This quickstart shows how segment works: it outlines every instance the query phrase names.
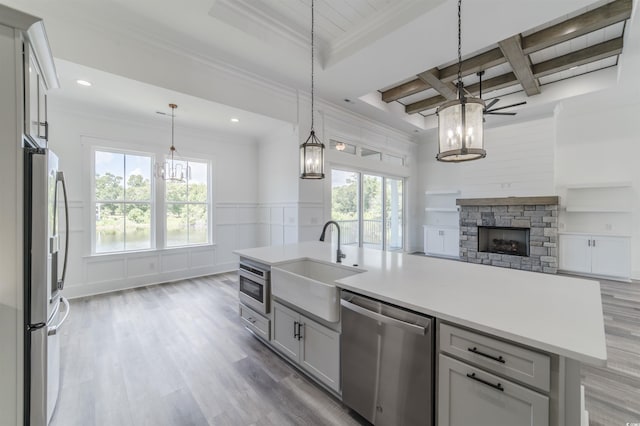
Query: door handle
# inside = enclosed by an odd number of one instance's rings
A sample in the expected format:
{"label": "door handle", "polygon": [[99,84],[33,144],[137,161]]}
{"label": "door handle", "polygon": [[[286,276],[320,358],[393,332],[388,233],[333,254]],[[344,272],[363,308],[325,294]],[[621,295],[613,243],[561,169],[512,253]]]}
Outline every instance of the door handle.
{"label": "door handle", "polygon": [[[69,226],[69,212],[68,199],[65,179],[62,171],[58,171],[56,177],[56,182],[61,182],[63,191],[63,195],[65,211],[65,249],[64,254],[63,269],[61,278],[58,280],[57,287],[60,291],[63,289],[66,276],[68,260],[69,236],[70,231]],[[57,206],[54,207],[57,209]]]}
{"label": "door handle", "polygon": [[504,387],[502,387],[501,383],[494,384],[478,377],[477,377],[475,373],[471,373],[471,374],[467,373],[466,376],[471,379],[479,382],[485,385],[493,388],[499,391],[504,392]]}
{"label": "door handle", "polygon": [[507,361],[501,356],[495,357],[495,356],[484,353],[478,350],[477,347],[468,348],[468,351],[473,353],[493,360],[504,364]]}
{"label": "door handle", "polygon": [[65,304],[65,313],[63,317],[57,325],[49,327],[47,333],[48,336],[56,335],[58,331],[63,324],[67,319],[69,315],[70,311],[70,305],[67,299],[63,297],[60,297],[61,303]]}
{"label": "door handle", "polygon": [[410,332],[421,335],[426,335],[427,331],[427,327],[423,327],[390,317],[374,312],[348,301],[341,299],[341,305],[345,308],[353,311],[377,321],[398,327]]}

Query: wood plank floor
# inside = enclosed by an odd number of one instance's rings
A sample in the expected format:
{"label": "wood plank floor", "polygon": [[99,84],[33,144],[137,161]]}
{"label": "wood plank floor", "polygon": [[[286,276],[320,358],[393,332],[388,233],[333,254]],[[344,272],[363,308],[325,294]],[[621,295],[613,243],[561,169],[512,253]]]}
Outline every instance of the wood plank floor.
{"label": "wood plank floor", "polygon": [[640,423],[640,282],[626,283],[600,280],[601,288],[607,345],[608,359],[606,368],[599,368],[588,366],[582,366],[582,381],[585,388],[586,407],[589,412],[590,426],[624,426],[628,423]]}
{"label": "wood plank floor", "polygon": [[[239,323],[237,309],[237,275],[231,273],[129,290],[71,301],[72,313],[62,333],[62,371],[61,394],[50,426],[203,425],[357,425],[366,423],[251,336]],[[640,283],[601,282],[609,362],[606,368],[581,367],[591,426],[613,426],[640,421]]]}
{"label": "wood plank floor", "polygon": [[61,393],[51,426],[204,425],[358,425],[363,422],[338,401],[305,377],[252,336],[240,324],[237,305],[237,275],[224,274],[129,290],[71,301],[71,314],[62,335],[62,372]]}

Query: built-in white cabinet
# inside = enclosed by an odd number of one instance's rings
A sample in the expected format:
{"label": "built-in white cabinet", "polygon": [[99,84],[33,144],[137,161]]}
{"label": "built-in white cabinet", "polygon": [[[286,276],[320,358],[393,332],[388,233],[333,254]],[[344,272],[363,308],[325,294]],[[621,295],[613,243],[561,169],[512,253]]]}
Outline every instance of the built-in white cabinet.
{"label": "built-in white cabinet", "polygon": [[25,104],[24,130],[26,135],[28,135],[42,146],[44,146],[48,140],[48,128],[49,126],[47,116],[47,93],[48,87],[37,60],[29,43],[24,43],[24,71],[25,75],[24,82]]}
{"label": "built-in white cabinet", "polygon": [[272,307],[273,321],[273,338],[271,342],[274,347],[328,387],[336,392],[340,392],[340,348],[339,343],[340,337],[339,333],[309,318],[274,300]]}
{"label": "built-in white cabinet", "polygon": [[494,426],[498,425],[521,426],[549,426],[549,397],[505,379],[440,353],[438,372],[438,418],[437,425],[442,426]]}
{"label": "built-in white cabinet", "polygon": [[589,274],[622,278],[628,278],[630,274],[630,238],[622,236],[611,236],[568,233],[559,235],[559,269],[564,271]]}
{"label": "built-in white cabinet", "polygon": [[441,256],[455,257],[459,257],[459,228],[455,227],[424,226],[424,248],[425,254]]}

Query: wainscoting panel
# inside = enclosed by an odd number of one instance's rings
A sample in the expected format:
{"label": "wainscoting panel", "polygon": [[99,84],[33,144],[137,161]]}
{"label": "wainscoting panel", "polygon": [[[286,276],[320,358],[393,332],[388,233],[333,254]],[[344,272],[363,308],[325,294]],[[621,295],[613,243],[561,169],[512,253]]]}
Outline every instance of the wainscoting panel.
{"label": "wainscoting panel", "polygon": [[180,252],[176,253],[162,253],[161,255],[162,273],[171,272],[184,271],[189,269],[188,256],[188,252]]}
{"label": "wainscoting panel", "polygon": [[110,281],[121,280],[125,278],[126,268],[125,258],[116,258],[106,255],[93,257],[86,265],[86,283],[96,283]]}
{"label": "wainscoting panel", "polygon": [[138,255],[127,258],[127,277],[140,277],[154,275],[158,273],[160,265],[160,256],[154,253],[154,254],[138,256]]}
{"label": "wainscoting panel", "polygon": [[215,247],[206,247],[204,248],[196,248],[192,249],[191,253],[190,266],[191,269],[198,268],[209,267],[215,264]]}

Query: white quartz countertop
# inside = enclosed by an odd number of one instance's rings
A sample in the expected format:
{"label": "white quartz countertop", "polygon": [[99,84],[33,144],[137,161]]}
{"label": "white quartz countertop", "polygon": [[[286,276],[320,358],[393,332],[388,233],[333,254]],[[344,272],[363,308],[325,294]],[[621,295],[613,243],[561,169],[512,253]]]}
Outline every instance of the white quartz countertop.
{"label": "white quartz countertop", "polygon": [[[342,248],[347,256],[342,265],[358,267],[367,271],[336,281],[336,285],[341,288],[420,312],[444,320],[549,352],[594,365],[604,365],[606,361],[606,346],[599,281],[488,266],[443,259],[388,252],[347,246]],[[304,258],[335,263],[336,246],[329,243],[317,242],[304,242],[296,244],[240,250],[234,251],[238,255],[273,266]]]}

